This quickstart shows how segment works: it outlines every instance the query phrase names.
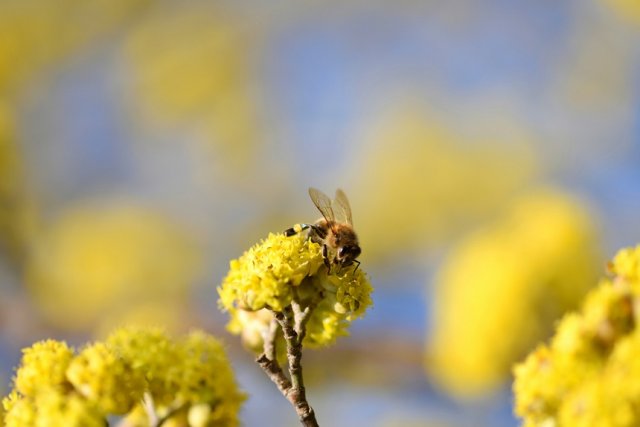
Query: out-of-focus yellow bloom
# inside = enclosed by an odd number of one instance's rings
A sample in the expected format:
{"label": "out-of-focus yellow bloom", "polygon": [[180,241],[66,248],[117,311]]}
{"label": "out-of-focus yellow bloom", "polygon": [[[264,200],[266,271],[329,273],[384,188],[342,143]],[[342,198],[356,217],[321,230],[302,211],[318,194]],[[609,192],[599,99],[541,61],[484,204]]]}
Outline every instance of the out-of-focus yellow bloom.
{"label": "out-of-focus yellow bloom", "polygon": [[102,0],[87,2],[79,0],[4,0],[0,5],[0,93],[12,93],[32,77],[65,55],[86,47],[135,14],[151,2],[147,0],[118,0],[112,1]]}
{"label": "out-of-focus yellow bloom", "polygon": [[36,416],[36,411],[33,399],[20,396],[16,391],[15,391],[3,399],[3,407],[6,412],[4,418],[4,422],[7,427],[12,427],[35,426]]}
{"label": "out-of-focus yellow bloom", "polygon": [[311,242],[300,234],[288,237],[283,234],[270,234],[267,238],[244,253],[239,259],[231,261],[229,272],[218,289],[221,307],[232,315],[227,328],[233,333],[242,333],[247,340],[247,346],[259,351],[262,345],[261,337],[271,320],[262,310],[266,308],[281,312],[295,300],[304,305],[315,305],[307,324],[307,332],[303,344],[312,348],[332,344],[338,336],[346,335],[348,324],[357,317],[362,316],[372,302],[370,296],[372,288],[366,276],[361,269],[348,268],[328,274],[319,245]]}
{"label": "out-of-focus yellow bloom", "polygon": [[[191,238],[177,225],[158,213],[122,203],[79,206],[70,208],[38,239],[27,267],[27,282],[36,302],[49,321],[57,325],[74,330],[90,330],[113,313],[122,313],[139,304],[148,304],[152,302],[165,302],[173,305],[186,304],[189,288],[197,274],[199,267],[199,253]],[[160,324],[166,320],[161,317],[155,321]]]}
{"label": "out-of-focus yellow bloom", "polygon": [[353,193],[360,211],[367,214],[358,216],[356,223],[361,242],[373,242],[362,255],[368,257],[395,254],[403,256],[414,247],[434,247],[460,233],[460,229],[493,213],[533,176],[536,170],[535,157],[528,147],[527,137],[509,132],[509,140],[504,142],[471,140],[457,133],[428,114],[421,114],[424,109],[410,105],[382,119],[372,131],[374,135],[359,161],[363,168],[358,173],[358,181]]}
{"label": "out-of-focus yellow bloom", "polygon": [[178,357],[181,362],[177,369],[173,369],[175,389],[175,397],[178,402],[188,402],[192,408],[196,405],[199,409],[194,411],[199,412],[200,418],[204,415],[202,409],[206,408],[208,425],[233,426],[239,425],[237,415],[245,395],[239,391],[234,379],[234,375],[221,343],[214,338],[200,331],[194,331],[178,344]]}
{"label": "out-of-focus yellow bloom", "polygon": [[60,389],[68,388],[68,382],[66,379],[66,371],[74,355],[72,349],[68,347],[66,343],[53,340],[46,340],[34,344],[30,347],[23,350],[23,356],[14,381],[16,389],[22,394],[26,396],[35,396],[36,392],[41,388]]}
{"label": "out-of-focus yellow bloom", "polygon": [[614,277],[602,280],[599,286],[588,294],[580,312],[567,314],[558,325],[556,334],[549,345],[542,345],[514,368],[515,376],[514,388],[516,413],[524,419],[526,425],[537,426],[545,425],[630,427],[640,424],[640,415],[637,410],[640,400],[640,385],[637,380],[640,375],[640,363],[637,356],[640,351],[640,331],[636,328],[640,303],[640,278],[637,271],[640,260],[640,246],[620,251],[609,266]]}
{"label": "out-of-focus yellow bloom", "polygon": [[640,24],[640,4],[635,0],[603,0],[603,3],[607,5],[613,9],[619,16],[630,21],[635,24]]}
{"label": "out-of-focus yellow bloom", "polygon": [[84,349],[71,363],[67,370],[67,377],[77,391],[90,401],[95,403],[104,413],[124,414],[130,410],[137,402],[141,400],[144,388],[143,372],[134,369],[127,360],[123,358],[109,346],[103,343],[96,343]]}
{"label": "out-of-focus yellow bloom", "polygon": [[[177,408],[182,408],[167,421],[168,425],[185,425],[187,418],[192,417],[209,425],[232,427],[238,425],[238,412],[245,396],[238,388],[234,375],[221,343],[213,337],[197,330],[178,341],[171,341],[161,329],[150,329],[124,328],[115,332],[109,337],[107,342],[123,355],[136,369],[145,374],[148,384],[147,389],[151,396],[158,414],[163,415]],[[137,405],[127,418],[129,425],[142,427],[148,425],[147,415],[141,405]]]}
{"label": "out-of-focus yellow bloom", "polygon": [[33,201],[29,195],[24,176],[23,161],[16,139],[14,117],[8,103],[4,103],[0,96],[0,245],[6,248],[13,257],[20,261],[35,230],[35,211]]}
{"label": "out-of-focus yellow bloom", "polygon": [[180,362],[175,351],[175,345],[170,339],[164,330],[160,328],[136,328],[129,327],[116,329],[106,340],[107,345],[129,362],[134,369],[143,373],[147,384],[146,389],[152,396],[156,404],[170,404],[173,399],[173,391],[168,387],[167,372]]}
{"label": "out-of-focus yellow bloom", "polygon": [[161,126],[165,123],[188,122],[203,130],[217,147],[234,153],[228,159],[243,159],[252,152],[251,147],[256,135],[256,125],[246,126],[257,122],[251,90],[248,58],[249,38],[240,31],[241,23],[235,20],[230,11],[203,3],[179,4],[175,3],[156,8],[155,13],[148,15],[126,39],[125,52],[132,65],[134,99],[152,126]]}
{"label": "out-of-focus yellow bloom", "polygon": [[430,375],[446,389],[460,396],[477,395],[493,390],[508,377],[511,365],[535,343],[549,334],[553,323],[563,312],[574,307],[597,277],[598,247],[593,221],[584,206],[566,195],[551,191],[541,191],[516,201],[501,221],[466,238],[452,252],[444,263],[437,278],[434,299],[434,325],[433,336],[428,344],[427,369]]}

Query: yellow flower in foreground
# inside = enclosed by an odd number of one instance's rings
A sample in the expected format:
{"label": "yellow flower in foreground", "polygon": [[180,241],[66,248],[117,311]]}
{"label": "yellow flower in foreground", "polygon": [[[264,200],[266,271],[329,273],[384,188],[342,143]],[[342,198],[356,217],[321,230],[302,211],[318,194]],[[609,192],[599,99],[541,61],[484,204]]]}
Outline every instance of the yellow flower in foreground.
{"label": "yellow flower in foreground", "polygon": [[4,422],[6,427],[23,427],[27,426],[42,427],[58,426],[73,427],[102,427],[106,426],[104,416],[93,404],[75,393],[67,393],[58,389],[48,388],[40,388],[38,394],[34,396],[21,396],[14,392],[3,400],[6,411]]}
{"label": "yellow flower in foreground", "polygon": [[148,415],[142,405],[143,395],[158,417],[167,417],[165,425],[185,426],[188,419],[195,426],[233,427],[238,425],[238,413],[245,396],[238,388],[232,370],[221,343],[211,336],[197,331],[180,340],[173,340],[160,328],[122,328],[113,332],[105,342],[94,343],[75,356],[65,344],[50,340],[38,343],[26,350],[14,384],[15,388],[2,402],[1,418],[7,427],[33,426],[38,427],[62,426],[81,427],[105,426],[109,415],[125,415],[128,426],[149,427]]}
{"label": "yellow flower in foreground", "polygon": [[[195,331],[179,341],[171,341],[161,329],[151,329],[122,328],[111,335],[108,340],[136,369],[145,374],[149,391],[158,414],[163,416],[176,408],[182,408],[167,419],[167,425],[186,425],[187,418],[196,420],[204,425],[213,425],[223,427],[233,427],[239,425],[238,412],[246,396],[239,389],[222,344],[215,338],[200,331]],[[144,427],[149,425],[147,414],[139,403],[127,417],[128,425]]]}
{"label": "yellow flower in foreground", "polygon": [[609,266],[614,277],[602,280],[599,286],[588,294],[580,311],[566,315],[559,324],[555,335],[549,344],[541,346],[514,368],[515,412],[524,419],[526,425],[539,426],[545,425],[630,427],[640,425],[640,413],[636,410],[640,405],[640,384],[637,380],[640,376],[640,330],[636,327],[640,302],[640,277],[637,272],[640,261],[640,246],[621,250]]}
{"label": "yellow flower in foreground", "polygon": [[337,269],[328,274],[324,263],[320,245],[311,242],[300,234],[288,237],[283,234],[270,234],[267,238],[244,253],[239,259],[231,261],[229,272],[218,289],[221,307],[229,312],[232,317],[227,328],[233,333],[242,334],[246,344],[258,352],[261,348],[263,332],[268,328],[271,318],[263,309],[268,309],[278,312],[285,310],[295,300],[303,305],[314,307],[307,324],[307,334],[303,343],[307,346],[314,347],[332,344],[338,336],[347,335],[347,327],[352,320],[362,315],[372,303],[370,296],[372,288],[365,274],[359,269],[354,272],[354,267]]}
{"label": "yellow flower in foreground", "polygon": [[437,277],[434,299],[434,330],[427,349],[426,369],[435,380],[449,391],[461,396],[474,396],[493,390],[508,378],[512,364],[538,341],[545,338],[551,331],[553,323],[563,312],[574,307],[597,277],[598,249],[593,222],[585,207],[562,193],[545,191],[519,199],[500,222],[470,236],[459,244],[445,261]]}
{"label": "yellow flower in foreground", "polygon": [[266,240],[254,246],[238,259],[230,262],[230,270],[219,291],[221,304],[228,309],[237,306],[241,308],[255,311],[267,307],[279,311],[291,304],[294,288],[299,286],[306,277],[314,275],[323,263],[320,245],[308,241],[299,235],[287,237],[282,234],[270,234]]}

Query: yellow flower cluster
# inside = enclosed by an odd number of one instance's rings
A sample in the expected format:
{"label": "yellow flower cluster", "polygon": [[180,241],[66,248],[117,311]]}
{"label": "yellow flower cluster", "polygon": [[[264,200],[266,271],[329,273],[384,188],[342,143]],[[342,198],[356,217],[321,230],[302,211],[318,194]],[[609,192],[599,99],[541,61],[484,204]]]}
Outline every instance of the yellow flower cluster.
{"label": "yellow flower cluster", "polygon": [[640,331],[636,326],[639,319],[640,297],[640,246],[621,250],[608,267],[613,276],[602,280],[598,287],[588,294],[580,312],[567,314],[558,325],[556,333],[549,345],[541,345],[527,357],[525,361],[515,366],[514,371],[515,412],[523,418],[526,426],[595,426],[628,427],[640,425],[640,384],[637,380],[640,376]]}
{"label": "yellow flower cluster", "polygon": [[229,427],[238,425],[237,414],[244,399],[235,382],[234,376],[221,344],[214,338],[202,332],[194,332],[182,339],[174,342],[161,329],[144,329],[122,328],[110,335],[105,342],[99,342],[89,345],[76,355],[65,343],[49,340],[37,343],[25,351],[14,381],[15,388],[3,401],[5,427],[62,425],[69,426],[104,426],[108,415],[127,415],[130,426],[149,426],[149,417],[141,400],[147,395],[146,405],[152,404],[156,417],[167,417],[168,421],[186,418],[198,420],[191,425],[212,425]]}
{"label": "yellow flower cluster", "polygon": [[575,307],[597,277],[598,244],[595,234],[593,222],[584,206],[565,194],[547,190],[519,198],[498,222],[468,237],[457,246],[443,264],[435,283],[434,326],[427,350],[426,369],[433,378],[448,391],[463,397],[480,395],[493,390],[507,380],[513,364],[537,342],[545,338],[551,333],[554,321],[566,311]]}
{"label": "yellow flower cluster", "polygon": [[242,335],[243,340],[247,346],[257,351],[262,348],[262,335],[272,318],[268,310],[281,312],[295,301],[304,307],[309,306],[314,307],[306,326],[305,346],[316,347],[330,345],[339,336],[346,335],[349,323],[357,317],[361,316],[372,303],[370,296],[372,287],[362,269],[356,270],[352,267],[341,269],[333,268],[330,275],[325,267],[320,245],[310,241],[300,234],[288,237],[283,234],[270,234],[266,239],[252,247],[238,259],[231,261],[229,272],[218,289],[221,307],[232,315],[228,327],[231,332]]}
{"label": "yellow flower cluster", "polygon": [[20,397],[15,393],[4,399],[4,404],[7,409],[7,413],[4,422],[6,427],[20,427],[27,426],[44,427],[53,426],[88,427],[105,427],[105,417],[88,401],[75,393],[64,393],[54,390],[48,392],[38,394],[32,398]]}

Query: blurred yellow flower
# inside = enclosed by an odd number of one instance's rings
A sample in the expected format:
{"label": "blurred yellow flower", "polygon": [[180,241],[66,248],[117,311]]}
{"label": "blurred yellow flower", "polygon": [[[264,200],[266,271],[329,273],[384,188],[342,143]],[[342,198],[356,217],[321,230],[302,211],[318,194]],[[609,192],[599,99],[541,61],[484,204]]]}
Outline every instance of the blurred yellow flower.
{"label": "blurred yellow flower", "polygon": [[327,274],[320,245],[313,243],[300,234],[288,237],[283,234],[270,234],[267,238],[246,251],[240,258],[231,261],[229,272],[218,289],[221,308],[229,312],[231,319],[227,328],[233,333],[243,335],[246,346],[260,352],[262,348],[262,334],[268,327],[272,317],[261,311],[266,308],[280,312],[291,305],[294,299],[305,306],[314,306],[306,326],[307,331],[303,344],[310,347],[326,346],[333,343],[337,337],[347,334],[347,327],[352,320],[363,315],[372,302],[370,296],[372,287],[363,271],[352,267]]}
{"label": "blurred yellow flower", "polygon": [[214,338],[200,331],[193,331],[178,343],[177,353],[180,364],[172,369],[176,400],[180,402],[189,402],[190,408],[197,412],[190,416],[199,418],[206,417],[207,425],[234,426],[239,425],[237,416],[241,405],[245,399],[245,395],[239,391],[234,379],[234,375],[221,343]]}
{"label": "blurred yellow flower", "polygon": [[131,32],[125,41],[124,51],[132,66],[134,101],[150,126],[161,127],[177,123],[191,123],[206,134],[208,140],[216,144],[218,155],[221,147],[234,155],[225,157],[231,162],[248,157],[251,152],[257,129],[257,115],[254,109],[250,80],[250,66],[248,61],[249,37],[241,31],[242,25],[229,11],[204,3],[165,3],[150,14]]}
{"label": "blurred yellow flower", "polygon": [[[246,396],[238,388],[233,372],[222,345],[217,339],[200,331],[194,331],[182,339],[173,341],[160,329],[121,328],[113,333],[106,342],[122,354],[134,368],[145,375],[148,389],[158,415],[172,414],[166,425],[185,425],[187,417],[196,419],[204,425],[214,425],[224,427],[238,426],[238,411]],[[141,427],[149,425],[147,414],[139,403],[127,418],[128,425]]]}
{"label": "blurred yellow flower", "polygon": [[[87,204],[68,208],[43,234],[35,243],[26,271],[27,284],[39,308],[51,323],[72,330],[90,330],[111,313],[122,313],[141,304],[145,305],[151,302],[165,302],[178,305],[185,304],[189,289],[199,271],[199,252],[192,238],[180,227],[159,213],[124,203],[106,202],[100,204]],[[166,319],[161,318],[156,319],[159,325]]]}
{"label": "blurred yellow flower", "polygon": [[24,166],[15,132],[15,118],[9,103],[5,103],[0,96],[0,242],[16,260],[21,261],[29,242],[35,231],[35,214],[34,203],[28,192],[24,174]]}
{"label": "blurred yellow flower", "polygon": [[66,371],[73,357],[73,350],[68,347],[66,343],[52,340],[45,340],[34,344],[30,347],[23,350],[23,354],[21,364],[17,372],[14,380],[16,389],[22,394],[26,396],[34,396],[39,388],[43,387],[51,389],[63,389],[67,387]]}
{"label": "blurred yellow flower", "polygon": [[31,78],[65,55],[89,46],[94,42],[153,2],[149,0],[96,0],[88,2],[77,0],[5,0],[0,3],[0,93],[13,93]]}
{"label": "blurred yellow flower", "polygon": [[133,406],[141,400],[144,388],[144,373],[133,368],[129,361],[125,359],[112,348],[104,343],[96,343],[85,348],[70,364],[67,370],[67,377],[80,394],[100,408],[103,413],[124,414],[131,410]]}
{"label": "blurred yellow flower", "polygon": [[528,148],[527,137],[510,135],[508,143],[494,140],[471,140],[455,131],[414,105],[409,105],[383,118],[371,131],[370,143],[359,158],[359,164],[363,165],[353,194],[360,211],[368,213],[358,217],[356,224],[362,242],[372,242],[363,255],[368,257],[395,254],[402,256],[416,247],[435,247],[459,233],[460,229],[492,213],[534,175],[536,168],[534,154]]}
{"label": "blurred yellow flower", "polygon": [[553,323],[563,312],[574,307],[591,286],[597,276],[599,248],[593,221],[586,207],[569,196],[555,191],[542,190],[536,193],[518,199],[500,221],[467,237],[456,246],[446,259],[436,279],[434,295],[434,328],[427,349],[426,369],[431,376],[447,390],[460,396],[475,396],[491,391],[507,379],[512,363],[531,349],[532,345],[550,333]]}
{"label": "blurred yellow flower", "polygon": [[558,325],[556,333],[549,345],[542,345],[514,368],[515,412],[529,425],[594,426],[628,427],[640,424],[640,415],[637,410],[640,400],[640,385],[637,380],[640,375],[640,363],[637,356],[640,351],[640,334],[637,325],[640,296],[640,279],[637,268],[640,263],[640,246],[621,250],[610,265],[610,270],[614,277],[603,279],[598,287],[588,294],[579,312],[567,314]]}
{"label": "blurred yellow flower", "polygon": [[640,3],[635,0],[601,0],[604,4],[610,7],[621,17],[628,20],[632,23],[636,24],[640,24]]}

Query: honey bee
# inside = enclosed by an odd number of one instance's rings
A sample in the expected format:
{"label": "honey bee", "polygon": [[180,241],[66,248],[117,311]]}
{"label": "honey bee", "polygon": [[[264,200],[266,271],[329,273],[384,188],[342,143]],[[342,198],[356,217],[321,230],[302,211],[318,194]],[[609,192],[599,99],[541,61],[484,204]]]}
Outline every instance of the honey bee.
{"label": "honey bee", "polygon": [[357,236],[353,228],[351,208],[347,196],[341,189],[337,189],[334,200],[316,188],[309,188],[309,196],[323,216],[313,224],[301,224],[285,231],[285,235],[290,236],[307,229],[307,236],[311,241],[322,245],[322,252],[325,264],[330,271],[334,264],[340,268],[349,266],[356,262],[356,271],[361,263],[356,259],[361,253]]}

